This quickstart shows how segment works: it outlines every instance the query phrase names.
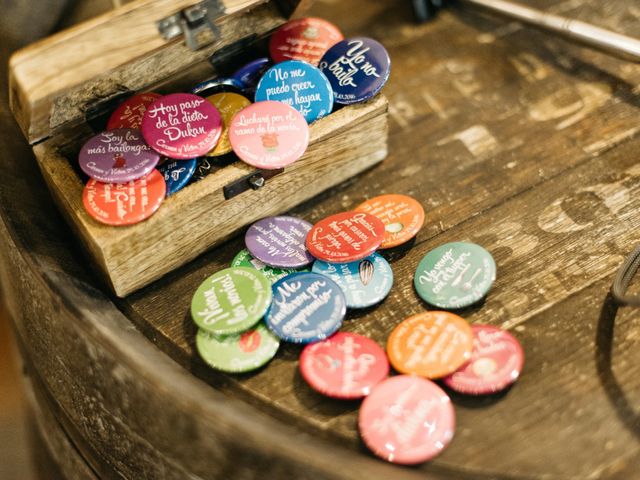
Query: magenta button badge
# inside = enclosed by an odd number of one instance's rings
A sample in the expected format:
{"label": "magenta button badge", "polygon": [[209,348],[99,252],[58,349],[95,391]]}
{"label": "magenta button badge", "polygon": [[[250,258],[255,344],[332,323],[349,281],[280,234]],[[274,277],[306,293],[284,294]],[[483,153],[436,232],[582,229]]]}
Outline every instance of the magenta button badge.
{"label": "magenta button badge", "polygon": [[229,127],[229,139],[236,155],[247,164],[261,169],[275,169],[282,168],[298,160],[305,153],[309,140],[309,130],[305,118],[291,106],[275,101],[264,101],[255,103],[243,109],[234,116]]}
{"label": "magenta button badge", "polygon": [[443,451],[453,438],[455,427],[455,414],[449,396],[433,382],[417,376],[400,375],[387,379],[375,386],[370,394],[364,400],[360,408],[358,423],[361,436],[365,444],[378,456],[390,462],[409,465],[421,463],[433,458]]}
{"label": "magenta button badge", "polygon": [[215,147],[222,131],[222,120],[219,112],[212,104],[205,99],[197,95],[184,93],[178,93],[165,96],[160,98],[148,106],[143,118],[141,129],[145,139],[152,148],[161,154],[174,159],[190,159],[204,155]]}
{"label": "magenta button badge", "polygon": [[95,180],[105,183],[115,183],[120,184],[135,180],[148,174],[158,163],[160,156],[146,144],[138,130],[130,129],[117,129],[106,131],[96,135],[87,141],[80,150],[79,159],[79,164],[82,171]]}
{"label": "magenta button badge", "polygon": [[308,251],[305,244],[307,234],[312,227],[310,223],[298,218],[289,216],[267,217],[253,224],[247,231],[245,238],[245,244],[252,256],[270,266],[284,268],[300,268],[310,264],[315,259]]}
{"label": "magenta button badge", "polygon": [[498,392],[509,386],[517,380],[524,364],[524,354],[520,343],[508,332],[499,328],[487,325],[472,325],[473,339],[473,347],[471,359],[457,371],[444,378],[443,382],[450,388],[460,393],[476,395],[490,394]]}

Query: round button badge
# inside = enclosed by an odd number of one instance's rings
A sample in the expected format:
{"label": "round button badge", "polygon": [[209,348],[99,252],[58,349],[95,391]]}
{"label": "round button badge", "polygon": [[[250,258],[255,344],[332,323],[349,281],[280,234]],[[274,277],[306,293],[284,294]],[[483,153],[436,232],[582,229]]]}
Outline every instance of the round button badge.
{"label": "round button badge", "polygon": [[231,267],[243,267],[254,268],[264,274],[270,282],[275,283],[280,279],[292,273],[300,271],[309,271],[306,269],[282,268],[269,266],[265,264],[251,255],[248,250],[243,249],[232,259]]}
{"label": "round button badge", "polygon": [[342,41],[336,44],[325,53],[318,65],[320,69],[327,77],[333,89],[336,103],[345,104],[352,104],[370,99],[380,91],[389,78],[390,70],[390,58],[384,47],[378,42],[372,39],[364,37],[354,37]]}
{"label": "round button badge", "polygon": [[161,157],[147,145],[138,130],[132,129],[117,129],[102,132],[89,139],[82,147],[79,154],[79,164],[82,171],[95,180],[106,183],[125,183],[143,177],[153,170]]}
{"label": "round button badge", "polygon": [[517,339],[508,332],[499,328],[487,325],[473,325],[473,349],[470,360],[457,371],[443,379],[444,384],[458,392],[465,394],[479,395],[496,393],[508,387],[518,379],[524,363],[524,354],[521,346]]}
{"label": "round button badge", "polygon": [[91,179],[86,185],[83,192],[83,203],[86,210],[94,219],[102,223],[114,226],[122,226],[134,224],[146,219],[156,212],[165,198],[166,186],[163,176],[156,170],[152,170],[150,174],[136,180],[123,184],[104,183]]}
{"label": "round button badge", "polygon": [[233,373],[239,373],[253,371],[263,366],[273,358],[278,350],[281,341],[267,329],[262,321],[253,328],[237,334],[218,336],[199,328],[196,338],[196,347],[202,359],[210,366],[218,370]]}
{"label": "round button badge", "polygon": [[484,298],[491,287],[496,277],[496,264],[490,253],[478,245],[465,242],[455,242],[442,245],[428,252],[419,264],[414,277],[414,285],[419,296],[426,302],[437,307],[445,309],[455,309],[467,307]]}
{"label": "round button badge", "polygon": [[399,372],[407,374],[413,374],[432,379],[440,378],[455,371],[470,359],[473,345],[473,334],[470,326],[464,319],[451,313],[434,311],[422,313],[408,318],[399,324],[392,332],[388,339],[387,346],[387,353],[392,366]]}
{"label": "round button badge", "polygon": [[167,161],[161,164],[157,169],[163,176],[165,180],[167,188],[167,196],[177,192],[185,186],[186,186],[196,171],[197,159],[189,159],[191,160]]}
{"label": "round button badge", "polygon": [[244,331],[256,324],[263,316],[269,307],[272,299],[271,284],[261,272],[251,268],[236,267],[222,270],[207,278],[199,287],[192,298],[191,309],[191,314],[194,321],[200,328],[216,335],[226,335]]}
{"label": "round button badge", "polygon": [[271,37],[269,45],[269,51],[272,59],[276,62],[281,62],[292,59],[304,61],[312,65],[317,65],[321,58],[329,48],[344,38],[339,29],[328,21],[318,18],[302,18],[295,20],[289,21],[277,30]]}
{"label": "round button badge", "polygon": [[151,147],[162,155],[176,159],[191,159],[208,153],[216,144],[222,132],[222,122],[220,114],[212,104],[200,96],[186,93],[177,93],[161,97],[148,106],[143,118],[141,128],[144,138]]}
{"label": "round button badge", "polygon": [[370,394],[364,400],[359,410],[358,423],[360,434],[364,442],[371,451],[386,461],[399,464],[413,465],[432,459],[442,452],[452,440],[455,429],[455,413],[449,397],[441,388],[431,381],[415,376],[399,375],[387,379],[375,386]]}
{"label": "round button badge", "polygon": [[232,148],[229,139],[228,127],[234,115],[252,103],[244,96],[236,93],[222,92],[207,97],[207,100],[213,104],[219,112],[222,118],[223,128],[220,138],[214,149],[207,154],[209,156],[217,156],[224,155],[231,152]]}
{"label": "round button badge", "polygon": [[342,399],[356,399],[361,398],[369,394],[372,387],[387,377],[389,372],[389,364],[384,350],[374,341],[361,335],[350,333],[338,332],[326,340],[306,346],[300,357],[300,372],[307,383],[315,390],[330,397]]}
{"label": "round button badge", "polygon": [[345,295],[348,308],[366,308],[379,303],[388,295],[393,283],[393,273],[390,265],[380,254],[375,253],[368,257],[353,262],[340,264],[326,262],[318,260],[313,263],[312,271],[327,276],[336,282],[342,289]]}
{"label": "round button badge", "polygon": [[405,243],[415,237],[424,223],[425,215],[422,205],[412,198],[404,195],[392,194],[387,195],[383,195],[372,198],[359,205],[355,210],[362,211],[377,217],[385,224],[385,237],[381,247],[382,249],[395,247]]}
{"label": "round button badge", "polygon": [[235,153],[246,163],[257,168],[268,169],[275,169],[282,168],[298,160],[305,153],[309,140],[309,131],[307,123],[302,115],[291,106],[275,101],[256,102],[235,115],[229,127],[229,139]]}
{"label": "round button badge", "polygon": [[310,123],[331,113],[333,105],[333,94],[331,86],[325,75],[316,67],[305,62],[296,60],[289,60],[275,65],[265,72],[256,89],[255,101],[265,101],[270,100],[282,102],[293,107],[304,116],[305,120]]}
{"label": "round button badge", "polygon": [[271,331],[283,340],[293,343],[311,343],[325,339],[337,331],[340,327],[346,313],[346,301],[340,287],[327,277],[314,273],[293,273],[281,279],[273,285],[273,301],[270,308],[265,317],[265,322]]}
{"label": "round button badge", "polygon": [[245,244],[252,256],[270,266],[284,268],[299,268],[309,265],[314,259],[308,251],[305,245],[305,239],[312,226],[310,223],[298,218],[289,216],[277,216],[262,219],[251,225],[245,235]]}
{"label": "round button badge", "polygon": [[309,252],[315,257],[324,261],[336,263],[347,263],[362,259],[372,254],[382,243],[385,233],[384,224],[378,218],[363,212],[350,211],[332,215],[315,224],[308,234],[306,242]]}
{"label": "round button badge", "polygon": [[141,125],[143,116],[148,106],[162,96],[155,93],[142,93],[131,96],[117,107],[111,115],[107,124],[107,130],[119,129],[124,128],[139,129]]}

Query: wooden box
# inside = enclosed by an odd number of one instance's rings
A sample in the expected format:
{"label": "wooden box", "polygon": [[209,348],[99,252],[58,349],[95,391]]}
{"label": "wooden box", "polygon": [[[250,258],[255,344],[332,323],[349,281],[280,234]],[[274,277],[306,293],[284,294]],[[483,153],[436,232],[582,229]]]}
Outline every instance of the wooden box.
{"label": "wooden box", "polygon": [[[196,2],[192,0],[136,0],[108,13],[47,38],[16,53],[10,61],[10,102],[14,115],[34,150],[39,166],[57,204],[85,247],[98,271],[117,296],[126,296],[225,240],[259,218],[283,212],[381,161],[387,154],[387,101],[380,95],[366,103],[341,108],[310,126],[310,146],[303,157],[280,173],[260,172],[239,160],[223,167],[165,199],[158,212],[143,222],[128,227],[113,227],[98,223],[87,214],[82,204],[83,182],[76,169],[78,147],[93,133],[94,120],[117,105],[118,101],[135,92],[150,91],[165,93],[184,90],[221,71],[219,65],[228,65],[292,16],[300,14],[304,1],[233,0]],[[210,24],[189,20],[203,8],[208,8]]]}

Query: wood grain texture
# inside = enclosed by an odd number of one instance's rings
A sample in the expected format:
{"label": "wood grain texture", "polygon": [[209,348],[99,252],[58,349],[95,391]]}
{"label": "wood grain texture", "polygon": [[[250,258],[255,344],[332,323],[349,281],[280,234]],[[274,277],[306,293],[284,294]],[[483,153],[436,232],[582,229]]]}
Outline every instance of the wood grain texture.
{"label": "wood grain texture", "polygon": [[[118,296],[125,296],[189,261],[213,246],[220,244],[243,227],[263,217],[283,212],[329,188],[371,167],[385,158],[387,153],[387,101],[382,95],[372,101],[344,108],[314,123],[310,129],[309,147],[301,159],[285,169],[285,172],[267,180],[265,186],[257,190],[248,190],[229,200],[223,197],[223,188],[254,172],[254,168],[240,161],[221,168],[199,181],[166,198],[158,212],[145,221],[131,226],[117,228],[100,224],[88,215],[82,203],[82,193],[84,185],[71,165],[75,158],[67,158],[59,151],[70,140],[63,136],[39,144],[34,149],[41,171],[61,210],[81,240],[105,281]],[[156,248],[150,248],[151,238],[157,247],[161,242],[163,255],[157,255]]]}
{"label": "wood grain texture", "polygon": [[[209,274],[228,265],[243,243],[236,238],[123,300],[108,300],[77,254],[74,242],[52,205],[32,162],[12,162],[0,157],[6,175],[0,182],[2,285],[8,292],[25,350],[59,409],[80,432],[76,441],[89,443],[114,471],[136,479],[144,464],[150,474],[185,472],[203,478],[280,478],[286,470],[292,476],[326,478],[571,479],[635,479],[640,468],[640,373],[637,360],[640,338],[637,309],[615,309],[607,295],[612,276],[623,257],[639,242],[638,89],[640,69],[540,34],[464,11],[446,12],[433,24],[413,26],[408,2],[318,2],[310,13],[336,21],[347,35],[369,34],[389,47],[394,69],[385,93],[390,99],[390,156],[379,166],[291,211],[312,222],[380,193],[406,193],[420,200],[427,210],[427,223],[412,246],[387,253],[397,280],[389,298],[378,308],[349,316],[344,329],[366,334],[382,344],[395,324],[427,308],[412,291],[411,278],[420,258],[433,247],[450,240],[473,240],[491,250],[498,264],[498,279],[484,304],[460,313],[470,321],[506,326],[520,339],[526,354],[526,367],[518,383],[504,395],[477,399],[454,396],[458,428],[451,446],[437,460],[413,469],[394,467],[372,458],[358,440],[355,421],[358,404],[333,401],[311,392],[296,372],[299,349],[286,345],[265,369],[235,378],[209,370],[197,357],[188,306],[195,287]],[[531,4],[640,36],[640,13],[632,0],[614,2],[538,0]],[[25,157],[26,148],[11,138],[12,150]]]}
{"label": "wood grain texture", "polygon": [[[224,0],[226,14],[216,23],[221,35],[210,45],[198,51],[191,51],[181,38],[165,41],[158,32],[156,22],[198,2],[194,0],[137,0],[71,28],[16,52],[10,60],[10,106],[29,143],[36,142],[83,123],[86,107],[107,100],[118,93],[147,90],[166,79],[207,61],[208,57],[217,50],[249,37],[260,38],[286,21],[277,5],[265,0]],[[251,7],[252,15],[243,15]]]}

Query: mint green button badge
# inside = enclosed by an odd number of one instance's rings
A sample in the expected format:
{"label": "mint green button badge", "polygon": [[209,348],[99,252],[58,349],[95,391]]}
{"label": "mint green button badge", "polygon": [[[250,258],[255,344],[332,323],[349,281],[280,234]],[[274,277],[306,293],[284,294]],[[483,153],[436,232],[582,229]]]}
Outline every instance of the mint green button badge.
{"label": "mint green button badge", "polygon": [[299,269],[291,268],[283,268],[273,267],[265,264],[251,255],[247,249],[243,249],[235,256],[231,263],[231,267],[244,267],[253,268],[263,273],[271,283],[273,283],[291,273],[302,271],[309,271],[308,267]]}
{"label": "mint green button badge", "polygon": [[274,334],[270,332],[262,321],[253,328],[241,333],[221,336],[214,335],[200,328],[196,337],[196,347],[202,359],[209,365],[218,370],[233,373],[238,373],[251,371],[261,367],[271,360],[275,355],[279,347],[280,341]]}
{"label": "mint green button badge", "polygon": [[454,242],[445,244],[428,252],[419,264],[414,277],[414,285],[419,296],[428,303],[434,306],[445,309],[454,309],[463,308],[473,304],[485,297],[495,280],[496,274],[496,264],[490,253],[479,245],[465,242]]}
{"label": "mint green button badge", "polygon": [[191,308],[191,314],[194,321],[200,328],[216,335],[226,335],[244,331],[256,324],[263,316],[271,303],[272,297],[271,283],[260,271],[251,268],[235,267],[225,269],[216,273],[205,280],[196,291],[192,299]]}

